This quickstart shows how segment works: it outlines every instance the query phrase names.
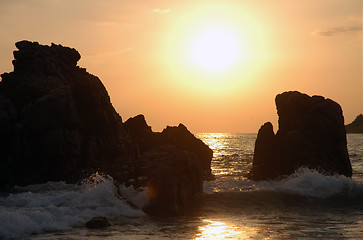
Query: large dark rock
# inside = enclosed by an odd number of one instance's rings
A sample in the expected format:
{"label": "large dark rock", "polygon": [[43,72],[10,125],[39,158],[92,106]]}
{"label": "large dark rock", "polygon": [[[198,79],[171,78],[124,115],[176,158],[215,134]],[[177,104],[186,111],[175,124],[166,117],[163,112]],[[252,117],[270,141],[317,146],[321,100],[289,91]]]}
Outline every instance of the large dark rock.
{"label": "large dark rock", "polygon": [[205,143],[198,139],[190,132],[188,130],[183,124],[179,124],[178,127],[168,127],[162,131],[162,135],[166,137],[169,141],[177,146],[181,150],[182,150],[194,153],[197,158],[198,158],[204,173],[203,178],[207,180],[213,180],[214,178],[211,172],[211,160],[213,156],[213,152]]}
{"label": "large dark rock", "polygon": [[202,167],[197,160],[196,156],[189,152],[176,150],[170,147],[169,149],[165,148],[161,148],[155,151],[145,152],[142,158],[145,161],[151,162],[161,160],[161,164],[159,164],[154,168],[149,169],[150,173],[145,174],[150,178],[147,184],[148,193],[150,204],[144,208],[145,212],[155,215],[176,215],[184,213],[184,211],[192,206],[196,195],[202,192],[202,184],[203,178],[202,171]]}
{"label": "large dark rock", "polygon": [[195,195],[202,192],[202,181],[213,179],[211,172],[210,166],[213,153],[211,149],[200,140],[198,139],[182,124],[177,127],[168,127],[160,133],[154,133],[147,124],[143,115],[139,115],[129,119],[124,124],[126,132],[128,132],[136,144],[139,157],[136,163],[138,171],[137,175],[141,177],[134,179],[134,186],[147,186],[150,203],[144,210],[150,214],[165,215],[173,215],[181,213],[190,206],[194,199]]}
{"label": "large dark rock", "polygon": [[81,56],[76,50],[58,45],[44,46],[34,42],[22,41],[15,44],[19,50],[14,52],[14,72],[2,74],[2,80],[0,84],[0,154],[1,158],[0,173],[0,185],[13,184],[22,185],[53,181],[65,180],[70,183],[79,180],[81,171],[92,171],[96,169],[112,173],[122,170],[132,153],[128,147],[129,141],[123,129],[122,120],[111,104],[108,94],[100,80],[76,65]]}
{"label": "large dark rock", "polygon": [[353,122],[345,126],[346,128],[346,132],[349,133],[363,133],[363,115],[361,114],[357,116]]}
{"label": "large dark rock", "polygon": [[352,174],[352,169],[347,149],[346,135],[341,107],[338,103],[320,96],[310,96],[295,91],[293,92],[287,92],[277,95],[275,100],[279,119],[279,128],[275,136],[271,123],[265,123],[260,129],[256,139],[253,165],[248,175],[249,179],[258,180],[272,179],[278,177],[289,175],[301,167],[305,167],[317,170],[326,174],[341,174],[350,177]]}
{"label": "large dark rock", "polygon": [[202,178],[206,180],[212,180],[214,177],[211,172],[211,162],[213,155],[213,151],[204,143],[199,139],[198,139],[182,124],[180,124],[176,127],[167,126],[161,133],[153,132],[146,122],[144,115],[139,115],[129,119],[123,125],[126,132],[130,137],[137,148],[137,151],[140,156],[147,152],[163,149],[169,150],[174,149],[178,151],[184,151],[192,153],[196,158],[198,163],[203,171]]}
{"label": "large dark rock", "polygon": [[[130,119],[124,123],[111,104],[107,91],[99,79],[76,65],[81,56],[76,50],[58,45],[45,46],[34,42],[22,41],[15,44],[19,50],[14,52],[14,72],[1,74],[0,91],[0,187],[41,183],[49,181],[63,181],[74,183],[96,171],[108,174],[120,183],[131,184],[138,188],[148,186],[152,191],[152,200],[148,210],[153,213],[152,206],[168,209],[164,212],[176,213],[188,205],[194,195],[201,191],[202,180],[211,178],[210,164],[212,157],[212,150],[189,132],[185,126],[169,127],[162,133],[154,133],[146,123],[144,116],[140,115]],[[170,204],[160,204],[165,195],[167,199],[173,199]]]}

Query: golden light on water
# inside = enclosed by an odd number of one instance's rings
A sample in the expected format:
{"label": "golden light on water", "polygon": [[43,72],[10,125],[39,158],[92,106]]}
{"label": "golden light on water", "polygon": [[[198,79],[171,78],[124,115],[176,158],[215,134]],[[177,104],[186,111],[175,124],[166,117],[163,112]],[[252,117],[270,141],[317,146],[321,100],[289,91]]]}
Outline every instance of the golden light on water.
{"label": "golden light on water", "polygon": [[[203,134],[201,137],[206,144],[213,150],[213,157],[215,158],[222,157],[224,153],[224,149],[228,149],[229,148],[228,141],[225,140],[228,138],[228,134],[224,133],[209,133],[207,134]],[[211,169],[212,167],[212,172],[215,176],[222,175],[226,175],[230,173],[231,169],[232,168],[223,168],[220,166],[216,167],[212,164]]]}
{"label": "golden light on water", "polygon": [[228,147],[227,142],[224,140],[228,137],[226,133],[207,133],[209,134],[204,134],[200,136],[203,140],[213,151],[213,155],[214,157],[218,157],[222,154],[220,150]]}
{"label": "golden light on water", "polygon": [[[223,155],[222,150],[228,148],[227,142],[225,142],[226,136],[228,134],[222,133],[210,133],[206,134],[203,134],[202,138],[205,143],[213,150],[213,156],[214,158],[219,157]],[[212,173],[217,176],[218,175],[225,175],[229,173],[230,169],[224,168],[226,169],[220,168],[222,167],[215,168],[212,163],[211,169],[212,167]]]}
{"label": "golden light on water", "polygon": [[[254,145],[256,134],[244,134],[222,133],[202,133],[197,135],[198,139],[199,138],[213,150],[213,158],[211,164],[212,173],[216,176],[224,177],[225,176],[233,176],[237,178],[244,178],[245,174],[249,171],[252,163],[254,149]],[[218,189],[213,189],[216,191]]]}
{"label": "golden light on water", "polygon": [[196,236],[195,240],[207,240],[237,239],[249,239],[257,234],[258,234],[258,232],[255,228],[246,226],[238,226],[231,223],[222,222],[220,221],[209,220],[205,220],[203,221],[207,224],[206,225],[199,227],[200,233]]}

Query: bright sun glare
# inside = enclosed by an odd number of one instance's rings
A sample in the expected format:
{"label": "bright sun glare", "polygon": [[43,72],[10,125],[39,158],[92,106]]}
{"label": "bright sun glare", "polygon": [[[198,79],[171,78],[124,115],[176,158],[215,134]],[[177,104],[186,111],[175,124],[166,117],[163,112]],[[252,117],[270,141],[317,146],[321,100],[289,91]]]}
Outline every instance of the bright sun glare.
{"label": "bright sun glare", "polygon": [[235,36],[230,32],[225,29],[221,28],[212,28],[207,30],[206,30],[199,35],[197,37],[194,41],[191,51],[191,57],[194,63],[203,68],[209,70],[213,71],[218,72],[225,69],[235,63],[239,57],[239,48],[237,40]]}

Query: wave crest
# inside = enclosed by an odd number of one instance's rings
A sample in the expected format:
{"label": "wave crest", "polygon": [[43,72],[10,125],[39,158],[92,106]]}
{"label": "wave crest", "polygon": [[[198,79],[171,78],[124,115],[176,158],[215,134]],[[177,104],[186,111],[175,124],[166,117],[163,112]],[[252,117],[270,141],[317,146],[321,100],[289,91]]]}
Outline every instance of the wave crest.
{"label": "wave crest", "polygon": [[363,184],[355,181],[352,179],[341,175],[327,176],[314,170],[306,168],[301,168],[293,174],[283,179],[266,181],[252,181],[245,178],[234,178],[222,177],[214,182],[204,182],[204,190],[206,193],[215,192],[238,192],[261,191],[269,191],[293,194],[310,197],[321,198],[326,198],[335,196],[340,194],[344,194],[352,197],[363,195]]}
{"label": "wave crest", "polygon": [[5,197],[0,197],[0,239],[4,239],[25,237],[35,233],[39,233],[47,231],[59,231],[68,230],[73,227],[84,226],[87,221],[94,217],[99,216],[110,218],[123,217],[140,217],[145,215],[142,211],[132,207],[119,195],[111,177],[101,175],[97,173],[83,181],[81,185],[67,184],[61,182],[57,183],[52,182],[44,184],[39,184],[16,188],[20,193],[11,194]]}

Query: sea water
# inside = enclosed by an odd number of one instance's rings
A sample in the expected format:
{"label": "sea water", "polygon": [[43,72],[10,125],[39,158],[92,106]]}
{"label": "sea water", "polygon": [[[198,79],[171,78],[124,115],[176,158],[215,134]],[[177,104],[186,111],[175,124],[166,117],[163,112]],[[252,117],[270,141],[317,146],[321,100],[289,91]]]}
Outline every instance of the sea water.
{"label": "sea water", "polygon": [[[254,144],[257,134],[224,134],[207,133],[196,135],[214,150],[212,170],[217,180],[204,183],[204,193],[197,197],[193,208],[182,216],[176,217],[160,218],[147,216],[141,209],[147,202],[146,190],[122,186],[115,188],[111,178],[96,173],[80,184],[74,185],[57,182],[15,188],[13,193],[0,193],[0,239],[163,239],[363,239],[363,134],[351,134],[347,136],[349,152],[354,174],[352,178],[341,176],[325,176],[315,171],[303,169],[284,179],[272,181],[262,181],[258,182],[247,180],[244,176],[249,170],[252,164]],[[100,230],[88,230],[84,224],[94,216],[106,216],[113,226]]]}

